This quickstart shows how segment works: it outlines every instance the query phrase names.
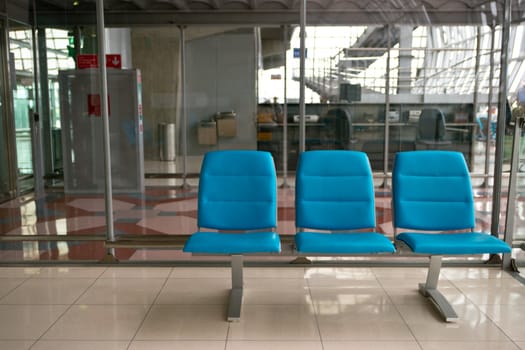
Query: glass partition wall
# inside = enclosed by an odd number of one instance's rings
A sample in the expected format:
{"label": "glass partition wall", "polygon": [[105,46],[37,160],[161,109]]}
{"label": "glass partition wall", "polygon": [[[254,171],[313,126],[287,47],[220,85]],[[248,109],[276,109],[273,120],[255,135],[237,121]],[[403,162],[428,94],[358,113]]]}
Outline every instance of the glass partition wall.
{"label": "glass partition wall", "polygon": [[[389,146],[388,166],[386,172],[391,170],[393,153],[401,150],[438,147],[463,151],[473,173],[481,176],[491,169],[485,169],[484,160],[490,153],[491,138],[494,131],[484,120],[488,104],[489,92],[493,95],[492,105],[496,104],[498,66],[496,62],[490,62],[490,52],[499,56],[499,50],[490,47],[491,29],[472,26],[452,27],[404,26],[336,27],[307,27],[307,51],[305,80],[307,89],[307,126],[312,126],[321,120],[321,127],[325,126],[331,110],[344,110],[350,122],[348,126],[349,142],[343,147],[366,151],[372,160],[374,170],[379,173],[384,171],[384,146]],[[267,147],[265,138],[270,138],[278,144],[279,133],[270,136],[268,132],[272,123],[280,123],[276,120],[274,101],[281,105],[283,100],[283,67],[260,70],[259,97],[259,129],[264,129],[259,135],[259,144]],[[287,100],[289,128],[293,128],[293,118],[298,112],[298,61],[296,54],[299,33],[296,27],[291,40],[291,47],[287,52],[287,61],[292,74],[288,77]],[[437,134],[430,130],[426,134],[433,134],[434,139],[426,139],[418,121],[423,109],[427,114],[432,112],[442,117],[443,127]],[[337,146],[337,140],[329,140],[330,135],[321,135],[320,139],[308,138],[311,148],[326,142],[326,149]],[[489,82],[491,68],[493,84]],[[484,150],[478,150],[476,140]],[[388,122],[388,133],[384,132]]]}
{"label": "glass partition wall", "polygon": [[11,89],[13,97],[13,104],[15,125],[17,164],[17,174],[18,192],[22,193],[30,191],[34,189],[33,137],[34,127],[34,114],[36,110],[35,102],[34,61],[33,53],[34,49],[32,33],[32,28],[28,25],[22,25],[12,20],[9,25],[9,57],[12,62],[11,81]]}
{"label": "glass partition wall", "polygon": [[[501,46],[501,26],[478,22],[462,26],[424,22],[417,16],[412,20],[380,21],[365,10],[360,25],[343,27],[341,17],[307,8],[305,64],[305,136],[301,139],[299,8],[287,23],[233,24],[227,22],[205,23],[141,23],[131,11],[116,21],[110,15],[103,32],[108,95],[103,99],[99,62],[101,34],[95,22],[96,10],[93,1],[86,18],[77,16],[73,7],[62,13],[68,21],[37,28],[40,76],[40,118],[44,121],[42,145],[47,190],[43,199],[27,209],[33,219],[1,231],[4,236],[32,236],[47,243],[31,247],[33,253],[13,255],[20,260],[99,261],[109,256],[126,262],[198,261],[202,258],[185,255],[179,250],[186,237],[197,229],[198,176],[203,155],[208,151],[226,149],[257,149],[272,152],[280,180],[279,234],[294,235],[293,185],[301,141],[306,149],[348,149],[366,152],[373,168],[378,197],[389,197],[392,165],[396,152],[423,149],[442,149],[462,151],[470,167],[476,193],[478,228],[491,231],[492,209]],[[509,58],[509,102],[513,105],[513,85],[524,73],[520,58],[524,55],[516,50]],[[513,132],[504,132],[503,170],[510,170]],[[378,217],[389,218],[390,205],[386,199],[378,204]],[[523,30],[521,25],[514,26],[510,40],[517,40]],[[392,235],[390,222],[378,222],[385,235]],[[106,171],[105,150],[110,149],[111,177]],[[503,175],[503,198],[509,176]],[[105,124],[103,100],[107,106],[107,128]],[[501,220],[499,234],[504,232],[505,223]],[[524,221],[516,214],[517,226]]]}
{"label": "glass partition wall", "polygon": [[[510,120],[508,124],[507,136],[505,140],[505,157],[511,160],[509,164],[510,171],[509,185],[503,189],[508,191],[508,200],[505,204],[505,229],[512,234],[512,241],[515,246],[519,246],[522,252],[525,251],[525,224],[524,197],[525,179],[524,175],[525,167],[525,140],[524,136],[525,120],[525,63],[524,59],[525,53],[525,46],[523,38],[525,34],[524,18],[522,17],[518,25],[511,25],[509,37],[510,41],[521,44],[510,45],[508,64],[508,89],[509,93],[508,102],[511,112],[509,116]],[[515,256],[516,265],[520,267],[525,266],[525,255],[522,253]]]}
{"label": "glass partition wall", "polygon": [[[492,200],[494,193],[497,123],[498,118],[505,118],[503,137],[503,152],[502,201],[506,203],[513,137],[511,117],[505,111],[501,117],[498,112],[498,97],[501,71],[500,64],[502,27],[477,25],[461,26],[398,25],[394,24],[359,27],[306,27],[306,61],[305,78],[306,126],[305,149],[351,149],[365,152],[369,156],[379,190],[389,189],[388,181],[396,152],[409,150],[432,149],[455,150],[463,153],[471,171],[478,210],[478,229],[491,232],[492,212]],[[299,80],[299,65],[298,58],[299,28],[294,29],[285,61],[292,74],[286,77],[287,90],[283,93],[283,68],[259,73],[262,78],[259,87],[258,148],[272,152],[278,168],[286,177],[286,170],[294,171],[298,152],[298,89],[294,88]],[[515,50],[509,64],[509,106],[516,106],[515,97],[516,85],[524,76],[519,59],[523,54]],[[344,116],[346,133],[340,133],[341,124],[330,123],[339,113]],[[495,234],[504,237],[505,224],[502,218]],[[287,128],[287,154],[283,152],[283,128]],[[287,113],[280,117],[284,95],[288,96],[286,101]],[[523,29],[513,28],[514,40]],[[517,226],[523,225],[523,218],[516,217]],[[513,245],[518,246],[520,238],[515,236]],[[506,208],[501,208],[501,218],[505,217]],[[284,127],[282,120],[289,122]],[[346,137],[344,142],[337,137]]]}
{"label": "glass partition wall", "polygon": [[[0,163],[2,166],[0,169],[0,201],[6,201],[15,197],[16,193],[16,157],[14,157],[15,152],[12,150],[15,148],[14,143],[13,123],[9,116],[8,91],[8,75],[7,60],[5,56],[0,57]],[[0,50],[4,51],[7,44],[7,37],[0,34]],[[5,35],[6,31],[4,21],[0,21],[0,33]]]}
{"label": "glass partition wall", "polygon": [[[15,123],[18,178],[16,191],[20,193],[35,189],[27,195],[1,205],[2,221],[9,220],[10,225],[1,225],[3,248],[1,256],[3,260],[30,261],[99,260],[105,256],[107,250],[104,245],[106,226],[104,201],[104,175],[98,162],[104,156],[101,145],[102,123],[95,98],[89,98],[97,95],[98,86],[96,66],[84,66],[83,74],[76,74],[75,69],[80,62],[79,55],[86,54],[86,62],[94,63],[91,57],[97,54],[95,27],[85,26],[74,35],[77,26],[52,28],[34,27],[11,21],[9,28],[9,64],[11,77],[9,81],[13,102],[13,119]],[[45,180],[45,189],[41,192],[36,190],[37,181]],[[72,86],[79,89],[67,90]],[[35,78],[40,80],[35,85]]]}

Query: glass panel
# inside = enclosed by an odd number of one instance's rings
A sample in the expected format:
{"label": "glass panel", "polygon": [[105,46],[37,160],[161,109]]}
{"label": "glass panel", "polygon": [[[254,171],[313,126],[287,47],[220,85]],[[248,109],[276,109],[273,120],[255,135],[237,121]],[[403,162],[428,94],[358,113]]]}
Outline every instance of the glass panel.
{"label": "glass panel", "polygon": [[[299,74],[299,39],[297,22],[290,21],[290,11],[281,9],[276,11],[291,28],[286,36],[280,24],[260,28],[249,25],[228,25],[221,11],[216,12],[221,24],[192,25],[184,29],[185,59],[181,58],[181,30],[159,11],[158,25],[142,24],[141,12],[148,7],[180,11],[174,4],[152,2],[143,6],[121,2],[105,5],[111,14],[106,32],[106,50],[121,66],[108,69],[108,78],[113,191],[114,225],[117,235],[188,235],[196,230],[198,176],[203,155],[212,150],[239,148],[270,150],[274,156],[278,171],[282,174],[285,158],[291,181],[298,157]],[[386,2],[384,12],[374,6],[348,9],[349,2],[334,2],[329,5],[314,7],[307,17],[316,22],[307,27],[306,88],[306,149],[348,149],[365,151],[370,158],[381,193],[390,196],[389,178],[395,153],[406,150],[443,148],[462,151],[468,161],[475,180],[479,225],[483,230],[489,227],[494,144],[491,132],[493,107],[497,105],[501,27],[468,25],[475,17],[489,12],[474,8],[476,16],[463,12],[454,15],[448,23],[467,23],[459,27],[427,21],[442,10],[427,9],[431,16],[407,4],[410,15],[397,17],[401,10],[392,2]],[[49,117],[53,171],[64,176],[64,190],[46,196],[49,205],[26,209],[40,212],[37,220],[26,223],[28,232],[99,236],[102,240],[108,230],[105,224],[103,150],[100,103],[98,72],[94,69],[76,69],[74,58],[79,54],[97,54],[97,34],[93,24],[63,23],[69,12],[84,11],[83,22],[94,17],[94,2],[76,2],[61,5],[65,11],[59,16],[45,18],[58,24],[46,29],[47,81],[49,88]],[[37,258],[101,259],[106,252],[101,242],[52,246]],[[189,259],[178,251],[162,252],[118,248],[115,253],[119,259]],[[293,210],[293,189],[283,189],[279,233],[294,233],[288,209]],[[523,77],[522,52],[514,47],[509,69],[515,77]],[[262,12],[237,4],[219,4],[259,16],[275,10],[279,5],[270,1]],[[27,87],[14,95],[28,105],[32,95],[23,80],[18,85]],[[199,6],[192,3],[184,11],[184,19],[199,13]],[[15,59],[18,71],[24,72],[28,64],[20,53]],[[427,116],[439,126],[418,125]],[[512,43],[523,43],[520,35],[511,38]],[[25,42],[13,34],[12,44]],[[340,23],[358,23],[363,25],[344,26]],[[296,11],[300,2],[289,5]]]}
{"label": "glass panel", "polygon": [[[183,131],[180,104],[181,99],[180,90],[181,81],[178,73],[180,61],[180,31],[178,27],[169,27],[141,28],[140,27],[119,29],[129,35],[129,40],[124,41],[127,46],[119,45],[119,40],[109,37],[109,45],[121,50],[111,52],[120,54],[130,62],[124,69],[140,69],[142,80],[140,95],[142,103],[141,110],[143,116],[144,170],[146,178],[146,184],[151,186],[180,185],[180,174],[184,173],[181,143]],[[197,173],[200,163],[194,165],[190,162],[185,172]]]}
{"label": "glass panel", "polygon": [[[49,28],[45,30],[45,43],[46,55],[48,99],[49,103],[49,118],[48,122],[51,135],[50,145],[49,149],[52,166],[51,171],[55,174],[63,174],[62,153],[62,131],[60,113],[60,95],[58,77],[59,71],[63,70],[74,69],[77,52],[75,52],[75,38],[73,30],[54,29]],[[84,47],[79,43],[80,50]]]}
{"label": "glass panel", "polygon": [[[525,203],[524,199],[525,187],[525,60],[523,60],[525,53],[525,23],[523,17],[520,25],[511,26],[510,41],[515,43],[515,45],[509,44],[509,96],[508,100],[511,112],[507,126],[507,135],[505,139],[505,155],[510,159],[511,152],[510,150],[515,138],[520,138],[517,142],[518,147],[517,182],[515,193],[515,203],[510,204],[515,209],[514,220],[514,227],[507,228],[507,232],[511,232],[513,236],[513,241],[515,245],[522,248],[515,250],[513,257],[517,260],[517,264],[521,267],[525,266]],[[502,212],[507,210],[507,208],[502,208]]]}
{"label": "glass panel", "polygon": [[[365,73],[364,65],[370,63],[363,58],[364,51],[360,50],[352,51],[352,47],[365,32],[366,27],[319,26],[306,28],[305,89],[306,117],[306,150],[321,149],[362,149],[364,144],[370,141],[367,148],[379,139],[384,139],[384,133],[377,121],[379,111],[384,110],[385,80],[376,77],[383,77],[386,70],[383,65],[381,73],[377,74],[377,67],[372,67]],[[283,119],[280,115],[284,98],[284,66],[282,48],[282,27],[277,39],[263,41],[263,64],[259,69],[258,149],[272,151],[279,171],[283,169],[284,150],[283,137],[284,131]],[[290,33],[290,46],[286,53],[286,59],[288,75],[286,79],[287,115],[287,166],[290,171],[295,171],[299,149],[299,53],[300,47],[299,28]],[[377,96],[364,92],[365,87],[384,97],[377,102]],[[261,33],[269,32],[271,28],[262,28]],[[275,51],[275,47],[280,47],[279,51]],[[382,153],[382,146],[377,150]],[[377,162],[382,166],[382,161]]]}
{"label": "glass panel", "polygon": [[[5,75],[6,69],[4,60],[0,60],[0,164],[3,164],[0,168],[0,203],[12,197],[16,185],[13,182],[11,171],[12,163],[12,158],[9,150],[14,148],[10,143],[10,140],[12,140],[9,126],[12,125],[7,118],[6,108],[7,104],[5,100],[5,86],[6,82]],[[4,21],[0,21],[0,33],[5,33]],[[0,50],[2,50],[6,40],[1,40]]]}
{"label": "glass panel", "polygon": [[[395,152],[416,149],[451,149],[463,152],[472,170],[484,171],[484,152],[476,160],[476,136],[482,141],[474,114],[474,104],[487,106],[488,87],[487,78],[482,75],[476,79],[476,54],[480,57],[479,69],[485,72],[490,63],[488,59],[490,51],[483,46],[476,52],[478,28],[473,26],[450,27],[404,26],[323,27],[307,27],[306,88],[307,115],[313,120],[307,120],[307,149],[322,148],[348,148],[366,151],[371,159],[375,171],[384,171],[385,130],[386,120],[389,126],[388,141],[389,154],[387,171],[391,170]],[[277,58],[269,55],[273,60],[263,58],[263,66],[259,68],[259,89],[258,138],[259,148],[269,150],[280,160],[282,133],[274,102],[282,103],[284,95],[283,66],[274,67]],[[287,81],[288,111],[291,169],[294,169],[293,142],[297,143],[293,117],[298,114],[298,28],[292,35],[290,48],[287,52],[287,63],[292,74]],[[333,137],[321,121],[316,131],[314,120],[328,120],[327,112],[342,109],[350,115],[351,125],[348,141],[344,146]],[[428,124],[419,123],[419,117],[424,109],[424,120],[439,118],[441,127],[436,130],[428,129]],[[485,29],[480,29],[482,34],[493,34]],[[494,86],[491,95],[496,96]]]}
{"label": "glass panel", "polygon": [[[102,127],[98,89],[99,83],[96,65],[76,70],[77,55],[86,54],[84,62],[93,63],[97,53],[97,32],[93,26],[83,24],[82,29],[69,22],[70,27],[58,25],[61,29],[50,28],[38,33],[41,69],[45,70],[44,79],[40,86],[47,87],[47,102],[40,104],[40,115],[50,117],[40,118],[43,135],[48,131],[47,139],[43,136],[43,143],[50,142],[39,150],[52,160],[53,183],[54,188],[45,192],[37,200],[12,204],[15,225],[3,228],[3,233],[13,236],[24,235],[63,236],[64,240],[57,242],[50,236],[51,241],[44,239],[40,242],[30,242],[6,244],[11,251],[9,258],[17,260],[87,260],[96,261],[102,259],[107,253],[103,243],[107,231],[105,216]],[[10,48],[13,65],[16,69],[16,88],[13,92],[20,173],[32,175],[32,169],[24,164],[32,164],[31,139],[27,139],[28,149],[22,149],[22,131],[31,136],[28,114],[35,107],[33,83],[33,48],[30,31],[23,27],[10,26]],[[95,12],[93,5],[87,5],[84,9],[91,19]],[[114,156],[119,162],[129,162],[125,155]],[[114,132],[126,130],[124,125]],[[114,116],[114,122],[121,122]]]}
{"label": "glass panel", "polygon": [[18,191],[23,193],[34,188],[33,177],[32,125],[30,121],[35,110],[34,81],[33,48],[32,32],[30,28],[11,22],[9,33],[9,44],[10,58],[14,63],[14,76],[12,80],[13,86],[13,102],[15,122],[17,158],[18,166]]}
{"label": "glass panel", "polygon": [[[8,131],[8,125],[4,108],[2,107],[6,104],[2,102],[0,112],[0,163],[2,166],[0,169],[0,202],[2,202],[10,197],[10,192],[12,188],[10,176],[9,158]],[[0,76],[0,89],[3,90],[4,86]]]}

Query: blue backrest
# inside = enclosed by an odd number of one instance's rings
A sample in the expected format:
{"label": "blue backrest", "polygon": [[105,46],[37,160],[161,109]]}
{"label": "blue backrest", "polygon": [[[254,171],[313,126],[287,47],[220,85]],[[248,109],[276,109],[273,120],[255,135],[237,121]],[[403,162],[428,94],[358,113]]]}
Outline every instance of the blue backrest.
{"label": "blue backrest", "polygon": [[298,168],[296,174],[296,227],[301,228],[306,228],[326,230],[349,230],[375,227],[375,204],[373,182],[370,164],[366,154],[362,152],[339,150],[321,150],[304,152],[300,156]]}
{"label": "blue backrest", "polygon": [[393,187],[392,194],[394,217],[394,227],[411,229],[430,230],[458,230],[474,228],[475,224],[474,203],[469,171],[462,153],[450,151],[413,151],[411,152],[401,152],[396,155],[393,172]]}
{"label": "blue backrest", "polygon": [[248,150],[226,150],[209,152],[205,155],[201,170],[199,188],[198,213],[198,226],[202,228],[210,228],[220,230],[252,230],[276,227],[277,216],[276,174],[273,159],[268,152]]}

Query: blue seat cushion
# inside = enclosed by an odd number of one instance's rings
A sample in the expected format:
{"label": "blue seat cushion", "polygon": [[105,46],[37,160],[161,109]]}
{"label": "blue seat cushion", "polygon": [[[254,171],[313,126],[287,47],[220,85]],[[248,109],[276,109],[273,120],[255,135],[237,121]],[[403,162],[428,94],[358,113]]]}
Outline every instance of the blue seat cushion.
{"label": "blue seat cushion", "polygon": [[512,250],[505,242],[491,235],[482,233],[422,233],[406,232],[398,235],[397,240],[402,241],[408,245],[413,252],[425,254],[450,255],[487,254],[508,253]]}
{"label": "blue seat cushion", "polygon": [[297,233],[295,239],[298,252],[303,253],[336,254],[358,254],[395,252],[394,246],[390,240],[381,234],[373,232],[337,233],[305,232]]}
{"label": "blue seat cushion", "polygon": [[184,252],[208,254],[230,255],[233,254],[279,253],[281,249],[280,239],[278,234],[274,232],[232,233],[216,232],[196,232],[187,240],[183,249]]}

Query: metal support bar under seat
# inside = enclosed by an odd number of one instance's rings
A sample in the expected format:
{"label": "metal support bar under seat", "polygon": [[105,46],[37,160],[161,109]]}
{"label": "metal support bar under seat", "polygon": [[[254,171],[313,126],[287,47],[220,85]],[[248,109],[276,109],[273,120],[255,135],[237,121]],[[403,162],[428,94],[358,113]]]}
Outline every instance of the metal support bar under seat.
{"label": "metal support bar under seat", "polygon": [[239,322],[240,320],[241,309],[243,298],[243,255],[232,255],[231,260],[231,270],[232,288],[230,293],[228,311],[228,315],[227,320],[230,322]]}
{"label": "metal support bar under seat", "polygon": [[442,264],[442,256],[431,256],[428,271],[426,283],[419,284],[419,292],[424,296],[430,299],[444,318],[445,322],[454,322],[458,320],[458,316],[457,314],[449,302],[438,289],[438,284],[441,266]]}

